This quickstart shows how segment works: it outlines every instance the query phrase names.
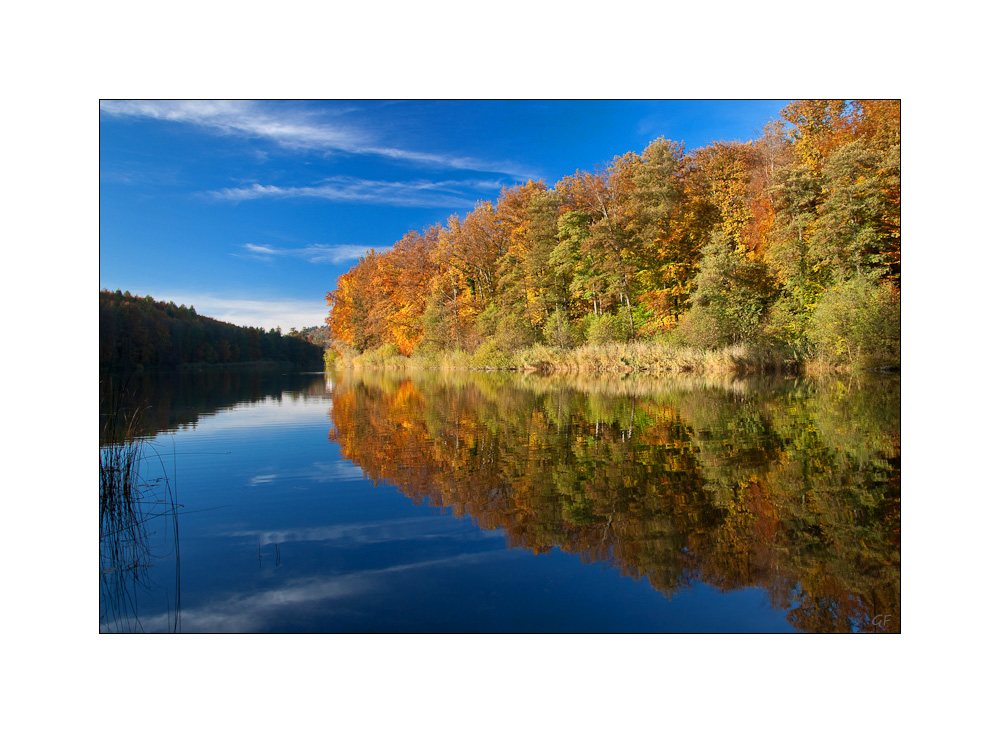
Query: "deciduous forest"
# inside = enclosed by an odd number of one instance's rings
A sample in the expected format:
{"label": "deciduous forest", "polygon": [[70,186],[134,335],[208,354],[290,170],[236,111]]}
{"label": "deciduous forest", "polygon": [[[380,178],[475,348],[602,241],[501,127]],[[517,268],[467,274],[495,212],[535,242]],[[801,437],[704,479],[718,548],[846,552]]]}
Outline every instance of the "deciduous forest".
{"label": "deciduous forest", "polygon": [[278,328],[265,332],[262,328],[242,327],[198,315],[194,308],[156,301],[150,296],[140,297],[125,293],[100,290],[100,367],[175,366],[187,364],[226,364],[263,361],[286,362],[301,366],[322,364],[323,348],[297,332],[283,336]]}
{"label": "deciduous forest", "polygon": [[577,171],[548,187],[542,180],[504,189],[496,201],[481,201],[471,212],[405,235],[389,251],[370,250],[327,296],[333,347],[345,361],[415,357],[485,366],[513,366],[535,360],[552,362],[574,349],[624,343],[713,350],[739,347],[765,351],[778,361],[852,367],[898,366],[900,357],[901,236],[900,231],[900,102],[896,100],[810,100],[793,102],[751,142],[718,142],[689,152],[682,144],[659,137],[638,154],[628,151],[594,172]]}

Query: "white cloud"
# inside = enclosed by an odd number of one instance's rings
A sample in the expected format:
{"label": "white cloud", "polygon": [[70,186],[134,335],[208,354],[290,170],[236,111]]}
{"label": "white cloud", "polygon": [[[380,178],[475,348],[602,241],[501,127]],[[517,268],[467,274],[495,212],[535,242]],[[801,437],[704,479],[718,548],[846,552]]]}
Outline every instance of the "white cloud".
{"label": "white cloud", "polygon": [[392,248],[390,246],[374,247],[366,245],[358,245],[340,244],[336,245],[322,244],[311,244],[301,248],[291,248],[283,249],[268,245],[248,244],[241,245],[249,257],[270,261],[277,257],[292,257],[306,260],[312,263],[321,264],[335,264],[356,261],[365,256],[369,250],[384,251]]}
{"label": "white cloud", "polygon": [[243,246],[249,251],[254,254],[265,255],[272,255],[278,252],[272,247],[264,245],[257,245],[248,243]]}
{"label": "white cloud", "polygon": [[190,101],[104,100],[100,106],[102,112],[113,116],[148,118],[205,127],[220,133],[270,140],[285,148],[372,155],[423,165],[459,169],[498,172],[520,178],[533,177],[523,169],[510,163],[496,163],[468,157],[408,150],[382,144],[369,132],[343,122],[330,119],[331,115],[341,116],[354,110],[344,109],[333,111],[326,109],[321,113],[288,103],[280,104],[233,100],[227,101],[194,100]]}
{"label": "white cloud", "polygon": [[252,477],[249,481],[250,486],[257,486],[263,484],[267,484],[271,483],[278,478],[278,474],[269,474],[265,475],[259,475]]}
{"label": "white cloud", "polygon": [[205,293],[183,292],[157,292],[152,296],[157,300],[195,306],[198,314],[240,326],[261,327],[267,330],[278,327],[284,332],[297,328],[323,325],[329,311],[323,298],[304,300],[289,299],[267,300],[222,297]]}
{"label": "white cloud", "polygon": [[290,251],[294,256],[302,257],[313,263],[320,263],[333,264],[359,260],[367,254],[369,250],[386,251],[392,247],[372,247],[361,245],[335,245],[313,244],[301,249]]}
{"label": "white cloud", "polygon": [[[508,553],[508,550],[483,550],[474,552],[461,553],[437,559],[419,561],[337,575],[333,573],[287,580],[283,584],[263,590],[235,591],[206,598],[200,606],[186,606],[181,615],[184,630],[190,632],[229,632],[252,633],[267,628],[268,624],[279,622],[282,616],[288,617],[312,608],[323,607],[328,614],[335,616],[339,606],[331,601],[390,592],[394,584],[394,576],[436,568],[459,567],[492,560]],[[157,617],[144,617],[140,620],[144,628],[156,628],[162,621],[162,615]]]}
{"label": "white cloud", "polygon": [[236,202],[266,198],[317,198],[331,201],[361,204],[386,204],[409,207],[450,208],[461,210],[474,208],[477,198],[468,189],[499,191],[501,184],[495,181],[450,181],[436,182],[427,180],[405,181],[382,181],[342,177],[325,179],[320,185],[282,187],[255,183],[249,186],[210,191],[207,195],[217,199]]}
{"label": "white cloud", "polygon": [[[436,517],[415,517],[367,523],[340,524],[289,529],[232,531],[225,534],[231,537],[252,537],[264,545],[294,542],[340,542],[346,544],[368,544],[404,541],[418,534],[422,539],[445,536],[466,536],[478,538],[483,536],[482,532],[472,524],[456,525],[453,518],[441,515]],[[351,466],[357,470],[357,477],[363,477],[362,469]]]}
{"label": "white cloud", "polygon": [[366,134],[345,126],[317,123],[313,114],[286,106],[280,115],[258,102],[227,100],[160,101],[156,100],[105,100],[99,104],[102,112],[121,117],[142,117],[212,128],[219,133],[270,139],[285,147],[322,149],[359,152],[372,143]]}

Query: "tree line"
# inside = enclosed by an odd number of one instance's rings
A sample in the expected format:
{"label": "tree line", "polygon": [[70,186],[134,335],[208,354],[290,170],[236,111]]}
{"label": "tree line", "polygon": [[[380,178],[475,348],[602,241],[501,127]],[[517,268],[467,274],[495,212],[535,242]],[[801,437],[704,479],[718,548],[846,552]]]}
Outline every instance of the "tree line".
{"label": "tree line", "polygon": [[593,172],[578,171],[548,187],[542,180],[504,189],[496,201],[480,201],[471,212],[405,235],[387,252],[370,251],[327,294],[331,338],[362,352],[378,348],[407,355],[490,348],[511,352],[540,342],[563,349],[589,343],[653,339],[710,349],[741,343],[779,345],[800,357],[855,364],[899,363],[901,271],[900,202],[900,104],[898,100],[806,100],[793,102],[752,142],[717,142],[693,151],[661,137],[639,154],[628,152]]}
{"label": "tree line", "polygon": [[323,363],[323,347],[298,334],[284,336],[278,327],[265,332],[263,328],[237,326],[197,314],[194,307],[156,301],[150,296],[141,297],[132,295],[128,292],[100,290],[100,367],[167,366],[201,363],[208,364],[222,364],[265,361],[287,362],[300,366]]}

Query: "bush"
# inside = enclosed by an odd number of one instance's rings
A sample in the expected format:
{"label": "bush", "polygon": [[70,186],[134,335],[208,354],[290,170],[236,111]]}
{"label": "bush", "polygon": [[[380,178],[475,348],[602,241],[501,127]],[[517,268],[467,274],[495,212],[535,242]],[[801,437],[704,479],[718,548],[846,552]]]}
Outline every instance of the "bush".
{"label": "bush", "polygon": [[559,348],[571,348],[577,344],[578,340],[577,331],[564,309],[558,307],[547,320],[543,331],[546,343]]}
{"label": "bush", "polygon": [[395,343],[387,342],[375,348],[367,350],[351,360],[351,367],[373,367],[404,368],[409,361],[404,357]]}
{"label": "bush", "polygon": [[516,364],[511,353],[501,348],[496,339],[488,339],[475,350],[469,364],[472,368],[485,369],[507,369],[514,368]]}
{"label": "bush", "polygon": [[528,347],[537,340],[537,335],[528,322],[526,318],[509,312],[505,314],[496,304],[491,304],[477,317],[475,330],[482,343],[492,339],[501,351],[512,353],[520,349]]}
{"label": "bush", "polygon": [[501,319],[495,336],[498,347],[503,351],[511,353],[529,346],[539,340],[536,332],[524,318],[511,314]]}
{"label": "bush", "polygon": [[334,340],[331,345],[331,350],[335,355],[329,359],[325,358],[326,363],[329,364],[331,359],[335,361],[339,355],[340,365],[346,368],[351,368],[354,364],[354,360],[361,355],[351,344],[341,340]]}
{"label": "bush", "polygon": [[625,342],[628,338],[629,329],[627,317],[620,314],[603,314],[598,316],[588,315],[584,322],[586,330],[588,344],[599,345],[614,342]]}
{"label": "bush", "polygon": [[[656,315],[646,304],[638,304],[632,307],[632,316],[636,334],[640,334],[644,338],[648,338],[657,320]],[[628,317],[626,313],[625,318],[625,323],[628,324]]]}
{"label": "bush", "polygon": [[375,355],[377,359],[384,362],[392,358],[392,357],[402,354],[395,343],[388,342],[381,345],[375,349]]}
{"label": "bush", "polygon": [[778,301],[772,306],[763,322],[761,332],[761,339],[764,344],[771,346],[790,346],[797,355],[808,351],[808,345],[805,334],[809,324],[809,313],[798,307],[789,299],[783,299]]}
{"label": "bush", "polygon": [[817,358],[830,364],[866,368],[889,365],[898,365],[900,360],[901,313],[899,292],[887,283],[876,284],[863,277],[856,277],[827,291],[818,302],[807,332],[808,339],[815,345]]}
{"label": "bush", "polygon": [[729,334],[712,312],[702,305],[695,305],[680,318],[675,332],[677,341],[683,345],[703,349],[713,349],[729,345]]}

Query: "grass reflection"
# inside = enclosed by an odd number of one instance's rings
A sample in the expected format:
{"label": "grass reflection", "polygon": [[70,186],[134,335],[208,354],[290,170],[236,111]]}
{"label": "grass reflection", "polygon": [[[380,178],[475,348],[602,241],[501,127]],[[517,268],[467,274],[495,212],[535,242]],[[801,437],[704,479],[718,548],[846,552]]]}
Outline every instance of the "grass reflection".
{"label": "grass reflection", "polygon": [[127,407],[135,398],[128,393],[128,378],[118,381],[112,389],[102,390],[102,444],[100,448],[99,534],[100,538],[100,626],[102,631],[145,631],[141,621],[140,597],[151,588],[150,572],[154,562],[165,555],[154,555],[150,527],[154,520],[165,519],[170,546],[166,556],[173,556],[175,563],[173,610],[167,609],[169,631],[180,631],[180,570],[178,506],[163,462],[141,432],[141,408]]}

